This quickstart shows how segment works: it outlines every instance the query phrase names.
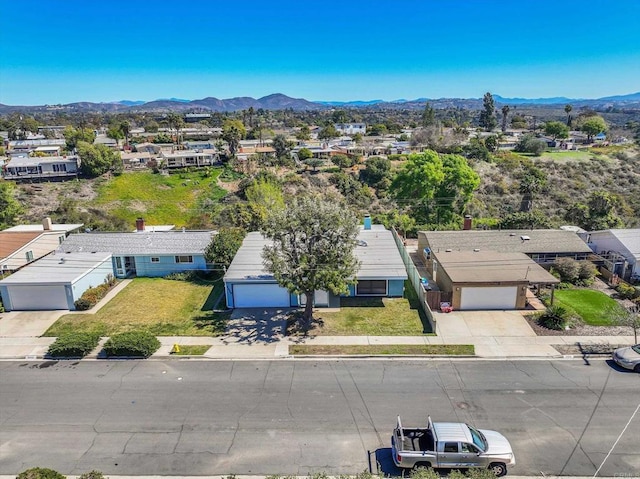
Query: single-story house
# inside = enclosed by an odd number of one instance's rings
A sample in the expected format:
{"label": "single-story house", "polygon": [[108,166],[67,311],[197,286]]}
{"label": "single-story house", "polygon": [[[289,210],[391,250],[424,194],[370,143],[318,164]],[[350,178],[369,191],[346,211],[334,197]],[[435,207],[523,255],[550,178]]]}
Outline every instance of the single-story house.
{"label": "single-story house", "polygon": [[69,232],[80,228],[83,224],[54,224],[48,217],[43,219],[42,225],[19,225],[0,231],[0,271],[14,271],[56,250]]}
{"label": "single-story house", "polygon": [[[592,252],[588,245],[574,232],[559,229],[515,230],[480,230],[467,229],[458,231],[418,231],[418,251],[422,252],[427,263],[430,259],[430,253],[436,253],[444,251],[491,251],[508,253],[513,252],[524,253],[539,264],[551,264],[561,257],[570,257],[578,260],[589,258]],[[467,228],[471,227],[470,221],[465,224]]]}
{"label": "single-story house", "polygon": [[611,272],[626,280],[633,278],[640,279],[640,228],[634,229],[613,229],[589,232],[581,234],[591,249],[605,259],[605,264]]}
{"label": "single-story house", "polygon": [[79,171],[80,161],[78,157],[74,156],[49,156],[45,157],[13,157],[3,168],[3,177],[8,180],[16,180],[58,178],[77,177]]}
{"label": "single-story house", "polygon": [[88,288],[100,285],[113,273],[110,253],[104,252],[82,252],[84,253],[52,254],[32,263],[4,279],[0,281],[0,293],[4,307],[7,311],[24,310],[75,310],[74,304]]}
{"label": "single-story house", "polygon": [[452,293],[452,305],[454,310],[501,310],[522,309],[526,307],[527,289],[532,285],[554,285],[560,281],[524,253],[502,253],[491,251],[440,251],[432,254],[432,275],[440,290]]}
{"label": "single-story house", "polygon": [[162,152],[160,158],[164,167],[169,168],[196,167],[208,166],[216,164],[218,160],[210,153],[198,152],[191,150],[184,150],[171,153]]}
{"label": "single-story house", "polygon": [[206,270],[207,266],[204,254],[215,232],[211,231],[159,231],[149,232],[144,229],[132,233],[96,232],[70,235],[58,248],[58,253],[79,252],[106,251],[113,255],[113,274],[119,278],[135,276],[154,277],[161,277],[173,273],[197,270]]}
{"label": "single-story house", "polygon": [[[279,285],[271,274],[266,271],[263,264],[262,251],[270,242],[257,232],[251,232],[245,238],[241,247],[235,256],[224,277],[226,299],[228,307],[234,308],[271,307],[295,307],[303,305],[306,298],[295,295]],[[408,277],[401,257],[391,233],[381,225],[375,225],[365,222],[358,235],[355,254],[361,263],[356,278],[358,283],[350,287],[350,296],[402,297],[404,290],[404,282]],[[315,307],[339,307],[340,302],[338,297],[327,291],[316,291],[314,301]]]}

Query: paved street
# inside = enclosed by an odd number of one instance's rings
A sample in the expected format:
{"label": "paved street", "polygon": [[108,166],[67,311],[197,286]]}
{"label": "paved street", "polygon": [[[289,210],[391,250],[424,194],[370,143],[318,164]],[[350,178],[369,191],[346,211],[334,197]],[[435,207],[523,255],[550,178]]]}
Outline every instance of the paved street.
{"label": "paved street", "polygon": [[[368,467],[367,451],[388,462],[389,436],[399,413],[405,425],[424,424],[428,413],[435,420],[459,420],[502,431],[512,442],[519,463],[509,473],[515,475],[559,474],[593,476],[640,403],[640,375],[619,370],[599,359],[588,365],[576,360],[501,361],[427,360],[363,361],[353,360],[209,361],[168,361],[0,362],[0,474],[13,474],[32,466],[48,466],[68,475],[97,469],[107,474],[131,475],[306,474],[310,472],[356,473]],[[600,471],[600,476],[628,475],[640,471],[640,412],[631,423]]]}

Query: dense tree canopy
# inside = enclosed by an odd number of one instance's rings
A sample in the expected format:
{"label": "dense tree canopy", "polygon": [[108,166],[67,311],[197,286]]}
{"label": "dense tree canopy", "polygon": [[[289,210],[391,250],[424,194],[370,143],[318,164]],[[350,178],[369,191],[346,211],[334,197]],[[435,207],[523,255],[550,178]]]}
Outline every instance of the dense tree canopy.
{"label": "dense tree canopy", "polygon": [[486,92],[483,98],[483,108],[481,111],[479,121],[480,126],[487,131],[492,131],[497,125],[497,121],[495,111],[495,103],[493,97],[490,92]]}
{"label": "dense tree canopy", "polygon": [[334,294],[348,294],[348,285],[354,280],[359,264],[354,254],[359,227],[355,215],[342,205],[317,198],[301,197],[294,199],[288,207],[270,214],[261,232],[274,243],[263,250],[263,257],[266,270],[273,274],[278,283],[292,293],[306,296],[306,304],[303,318],[307,321],[311,320],[314,295],[315,290],[329,291]]}
{"label": "dense tree canopy", "polygon": [[545,134],[551,136],[554,140],[568,138],[569,134],[569,127],[565,124],[561,122],[555,121],[551,121],[546,123],[544,128]]}
{"label": "dense tree canopy", "polygon": [[419,154],[411,154],[392,182],[391,189],[401,205],[408,205],[413,218],[418,222],[423,224],[450,221],[458,214],[462,213],[465,206],[472,197],[473,192],[480,184],[479,176],[469,165],[464,157],[457,155],[438,155],[435,151],[428,150]]}
{"label": "dense tree canopy", "polygon": [[229,151],[232,157],[235,157],[239,146],[239,142],[246,137],[246,129],[243,123],[239,120],[227,120],[223,125],[222,137],[227,143],[229,147]]}
{"label": "dense tree canopy", "polygon": [[93,143],[95,139],[95,133],[92,129],[86,128],[75,129],[71,126],[67,126],[64,130],[63,134],[65,139],[66,143],[67,150],[72,151],[76,148],[79,142],[85,142],[89,144]]}
{"label": "dense tree canopy", "polygon": [[23,211],[23,209],[20,203],[16,198],[16,190],[13,183],[0,179],[0,231],[7,228],[15,225],[18,217]]}
{"label": "dense tree canopy", "polygon": [[109,147],[100,144],[94,145],[81,141],[77,145],[77,151],[81,161],[80,166],[82,173],[90,177],[94,177],[99,176],[114,168],[117,169],[122,165],[122,161],[118,152],[110,149]]}
{"label": "dense tree canopy", "polygon": [[212,240],[205,250],[205,259],[209,262],[225,267],[229,266],[241,245],[246,233],[242,228],[226,227],[218,230],[217,234],[213,236]]}
{"label": "dense tree canopy", "polygon": [[605,121],[602,117],[598,116],[590,116],[585,119],[580,125],[580,129],[587,134],[588,140],[591,141],[595,135],[607,131],[608,127]]}

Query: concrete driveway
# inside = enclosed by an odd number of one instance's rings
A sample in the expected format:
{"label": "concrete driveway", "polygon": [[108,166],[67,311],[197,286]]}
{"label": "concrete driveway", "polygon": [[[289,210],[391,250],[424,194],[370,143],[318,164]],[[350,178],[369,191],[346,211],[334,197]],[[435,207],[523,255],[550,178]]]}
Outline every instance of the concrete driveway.
{"label": "concrete driveway", "polygon": [[250,344],[253,343],[272,343],[277,342],[284,337],[286,329],[286,318],[291,309],[281,308],[239,308],[234,310],[228,323],[224,339],[225,342]]}
{"label": "concrete driveway", "polygon": [[460,337],[536,337],[535,333],[524,318],[521,311],[455,311],[451,313],[434,313],[437,323],[437,335],[445,339]]}
{"label": "concrete driveway", "polygon": [[9,337],[18,338],[37,337],[42,336],[47,329],[64,314],[68,314],[69,310],[59,310],[55,311],[20,311],[0,313],[0,337]]}

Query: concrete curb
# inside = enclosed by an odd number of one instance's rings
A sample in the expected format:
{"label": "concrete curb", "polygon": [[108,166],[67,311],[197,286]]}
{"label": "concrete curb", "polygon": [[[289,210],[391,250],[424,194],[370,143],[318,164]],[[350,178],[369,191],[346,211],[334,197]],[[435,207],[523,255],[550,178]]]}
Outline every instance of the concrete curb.
{"label": "concrete curb", "polygon": [[[205,476],[171,476],[149,475],[118,475],[104,474],[105,479],[227,479],[230,475],[235,479],[264,479],[269,476],[261,475],[240,475],[221,473],[221,474]],[[542,473],[539,475],[533,476],[513,475],[504,476],[508,479],[593,479],[593,476],[568,476],[546,475]],[[640,475],[636,474],[623,474],[614,477],[610,476],[598,476],[598,479],[640,479]],[[311,475],[298,476],[284,475],[280,476],[295,479],[309,479]],[[15,479],[17,475],[0,475],[0,479]],[[78,479],[80,475],[66,475],[67,479]],[[339,476],[327,476],[330,478],[335,478]]]}

